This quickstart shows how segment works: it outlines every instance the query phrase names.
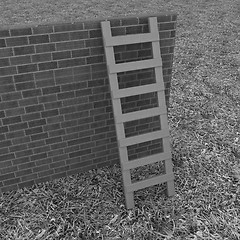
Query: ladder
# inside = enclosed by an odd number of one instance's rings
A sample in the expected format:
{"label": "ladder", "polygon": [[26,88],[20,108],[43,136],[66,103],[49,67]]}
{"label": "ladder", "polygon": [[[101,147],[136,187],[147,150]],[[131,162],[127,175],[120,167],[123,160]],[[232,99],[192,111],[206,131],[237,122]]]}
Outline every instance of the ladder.
{"label": "ladder", "polygon": [[[101,22],[101,26],[107,66],[108,76],[109,78],[113,110],[118,144],[123,181],[124,191],[127,210],[134,208],[134,191],[165,182],[167,183],[167,193],[169,197],[175,194],[174,183],[174,176],[173,172],[169,129],[168,124],[167,111],[165,99],[164,85],[162,73],[162,62],[160,50],[159,35],[156,16],[148,18],[149,29],[149,33],[124,35],[118,36],[112,36],[110,22],[106,20]],[[145,60],[139,61],[115,64],[114,47],[115,46],[139,43],[144,42],[152,42],[152,50],[153,58]],[[135,87],[119,89],[118,82],[117,73],[143,69],[147,69],[148,68],[154,68],[155,73],[156,83]],[[158,103],[158,107],[122,114],[121,98],[148,93],[157,91]],[[124,124],[126,122],[160,115],[161,126],[161,130],[130,137],[125,137]],[[136,144],[162,138],[163,144],[163,152],[145,157],[129,161],[127,147]],[[155,163],[161,161],[165,161],[165,174],[156,176],[148,179],[132,183],[130,170],[139,167]]]}

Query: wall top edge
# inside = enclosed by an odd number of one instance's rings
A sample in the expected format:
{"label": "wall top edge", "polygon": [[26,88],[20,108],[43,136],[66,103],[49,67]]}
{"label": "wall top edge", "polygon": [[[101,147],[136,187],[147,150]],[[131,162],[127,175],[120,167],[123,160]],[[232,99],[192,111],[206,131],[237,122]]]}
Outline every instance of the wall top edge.
{"label": "wall top edge", "polygon": [[140,14],[136,14],[120,15],[116,17],[109,16],[92,18],[84,18],[74,21],[58,22],[60,21],[45,23],[26,23],[14,25],[4,25],[0,26],[0,31],[7,30],[18,29],[31,28],[35,27],[33,28],[44,26],[51,26],[68,25],[79,23],[94,22],[108,21],[115,20],[133,18],[143,18],[154,17],[169,16],[173,16],[177,18],[178,14],[176,12],[168,11],[166,12],[154,13]]}

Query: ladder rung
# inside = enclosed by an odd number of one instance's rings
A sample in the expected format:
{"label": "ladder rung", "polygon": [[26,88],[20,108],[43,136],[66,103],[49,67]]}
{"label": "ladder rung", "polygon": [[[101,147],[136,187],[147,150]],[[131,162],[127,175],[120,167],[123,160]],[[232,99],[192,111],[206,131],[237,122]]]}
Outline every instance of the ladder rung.
{"label": "ladder rung", "polygon": [[167,114],[167,109],[166,111],[165,105],[163,108],[157,107],[144,110],[131,112],[129,113],[118,115],[115,119],[116,123],[121,123],[136,120],[151,117],[156,116],[162,114]]}
{"label": "ladder rung", "polygon": [[155,177],[154,177],[144,180],[134,183],[131,184],[126,186],[125,187],[126,192],[133,192],[138,190],[141,189],[155,185],[160,184],[165,182],[170,181],[174,179],[174,174],[172,173],[168,174],[166,174]]}
{"label": "ladder rung", "polygon": [[171,152],[164,151],[164,152],[156,154],[141,158],[134,160],[129,161],[126,163],[122,164],[122,166],[123,170],[127,170],[143,166],[150,164],[151,164],[165,160],[170,159],[171,159]]}
{"label": "ladder rung", "polygon": [[148,133],[135,136],[122,139],[119,139],[119,145],[120,147],[124,147],[136,144],[153,140],[162,138],[170,136],[169,135],[169,130],[165,127],[167,126],[162,126],[162,128],[166,128],[165,129]]}
{"label": "ladder rung", "polygon": [[140,43],[147,42],[159,41],[159,37],[157,34],[149,33],[145,33],[143,34],[132,34],[121,36],[117,36],[105,39],[105,43],[106,47],[117,46],[123,45]]}
{"label": "ladder rung", "polygon": [[131,96],[137,95],[144,94],[152,92],[163,91],[164,94],[164,86],[160,86],[160,84],[153,83],[155,84],[144,85],[136,87],[124,88],[125,89],[113,90],[112,93],[113,99],[117,99],[126,97]]}
{"label": "ladder rung", "polygon": [[124,72],[128,71],[144,69],[157,67],[161,67],[162,65],[161,61],[158,59],[148,59],[150,60],[145,60],[129,62],[124,63],[114,64],[112,63],[108,65],[109,72],[110,74],[115,73]]}

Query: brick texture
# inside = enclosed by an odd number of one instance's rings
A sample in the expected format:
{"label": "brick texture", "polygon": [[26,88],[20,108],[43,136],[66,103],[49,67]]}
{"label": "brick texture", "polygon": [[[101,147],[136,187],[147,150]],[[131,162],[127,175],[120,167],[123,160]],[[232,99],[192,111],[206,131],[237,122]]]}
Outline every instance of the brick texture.
{"label": "brick texture", "polygon": [[[119,159],[110,93],[100,23],[103,19],[62,24],[54,24],[5,29],[0,29],[0,193],[6,191],[13,190],[77,173],[91,169],[118,163]],[[163,76],[166,89],[166,101],[168,105],[169,100],[173,55],[175,40],[176,14],[171,13],[157,15],[163,65]],[[113,36],[148,32],[148,15],[109,19]],[[143,43],[114,47],[116,63],[120,63],[148,59],[152,57],[151,43]],[[119,87],[125,88],[153,83],[155,79],[153,68],[122,73],[118,73]],[[121,100],[124,113],[153,107],[157,105],[157,97],[156,93],[128,97]],[[125,131],[127,137],[161,129],[159,117],[153,117],[125,123]],[[162,140],[155,140],[149,142],[128,147],[128,152],[131,159],[162,151]]]}

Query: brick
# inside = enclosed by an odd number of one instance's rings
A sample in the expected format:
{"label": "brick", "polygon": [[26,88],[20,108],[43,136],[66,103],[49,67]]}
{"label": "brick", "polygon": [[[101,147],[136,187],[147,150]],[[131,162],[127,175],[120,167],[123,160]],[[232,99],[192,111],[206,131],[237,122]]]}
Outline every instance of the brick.
{"label": "brick", "polygon": [[32,73],[25,73],[27,74],[15,75],[14,77],[14,81],[17,83],[30,81],[34,81],[34,77]]}
{"label": "brick", "polygon": [[73,75],[73,71],[72,68],[68,68],[66,69],[59,69],[55,70],[55,76],[57,80],[60,76],[61,77],[67,76],[68,77]]}
{"label": "brick", "polygon": [[87,57],[86,60],[87,64],[91,64],[100,63],[104,61],[104,56],[102,55],[103,56],[99,56]]}
{"label": "brick", "polygon": [[28,98],[20,100],[19,101],[19,105],[22,106],[29,106],[33,104],[37,104],[38,102],[38,101],[37,97],[30,97],[32,98]]}
{"label": "brick", "polygon": [[11,154],[7,154],[1,155],[1,161],[4,161],[11,160],[15,158],[13,153],[9,153]]}
{"label": "brick", "polygon": [[57,101],[57,95],[55,94],[51,94],[47,95],[39,97],[39,103],[53,102]]}
{"label": "brick", "polygon": [[42,133],[40,134],[32,135],[31,138],[32,141],[34,141],[48,138],[48,134],[46,133]]}
{"label": "brick", "polygon": [[94,94],[92,93],[92,89],[90,88],[85,88],[87,89],[77,90],[76,93],[76,97],[81,97],[89,95],[90,95]]}
{"label": "brick", "polygon": [[115,27],[111,29],[112,35],[113,36],[126,35],[126,28],[124,27]]}
{"label": "brick", "polygon": [[53,86],[55,87],[50,87],[42,88],[42,91],[43,95],[56,93],[60,92],[60,86]]}
{"label": "brick", "polygon": [[166,39],[160,40],[160,43],[161,47],[172,46],[174,46],[174,42],[175,44],[174,39],[175,38],[169,38],[171,39]]}
{"label": "brick", "polygon": [[63,149],[64,148],[68,145],[67,144],[66,142],[62,142],[60,143],[56,143],[51,145],[51,150]]}
{"label": "brick", "polygon": [[0,57],[8,57],[13,56],[13,52],[12,48],[1,48],[0,51]]}
{"label": "brick", "polygon": [[43,111],[44,108],[42,104],[37,104],[39,105],[34,105],[26,107],[25,106],[26,112],[27,113],[38,112]]}
{"label": "brick", "polygon": [[10,147],[10,151],[13,152],[25,150],[27,149],[27,144],[21,144],[17,145]]}
{"label": "brick", "polygon": [[8,84],[10,85],[2,85],[0,88],[0,93],[3,94],[1,93],[6,93],[15,91],[15,88],[13,84]]}
{"label": "brick", "polygon": [[3,76],[12,75],[17,74],[17,70],[15,66],[11,67],[0,68],[0,77]]}
{"label": "brick", "polygon": [[20,137],[24,137],[25,135],[23,130],[19,130],[19,131],[10,132],[6,134],[7,139],[18,138]]}
{"label": "brick", "polygon": [[64,32],[78,30],[82,30],[83,28],[83,23],[69,23],[67,24],[63,24],[55,25],[54,27],[54,31],[57,32]]}
{"label": "brick", "polygon": [[[31,175],[26,175],[21,177],[21,181],[23,182],[36,179],[37,178],[37,174],[29,174]],[[34,182],[33,183],[34,185]]]}
{"label": "brick", "polygon": [[57,94],[57,95],[58,100],[61,100],[70,98],[74,98],[75,96],[75,95],[74,91],[68,91],[70,92],[66,92]]}
{"label": "brick", "polygon": [[70,140],[67,142],[68,146],[78,145],[84,143],[91,141],[91,138],[89,137],[85,137],[81,138]]}
{"label": "brick", "polygon": [[61,101],[57,101],[55,102],[45,103],[44,106],[46,110],[49,110],[58,108],[62,108],[62,102]]}
{"label": "brick", "polygon": [[0,134],[0,141],[6,140],[5,134]]}
{"label": "brick", "polygon": [[56,124],[49,124],[43,127],[44,129],[44,131],[52,131],[60,129],[61,127],[59,123],[54,123]]}
{"label": "brick", "polygon": [[50,34],[50,41],[53,42],[68,41],[69,39],[69,33],[56,33],[54,34]]}
{"label": "brick", "polygon": [[2,120],[4,125],[6,125],[18,123],[22,121],[20,116],[16,116],[18,117],[11,117],[5,118]]}
{"label": "brick", "polygon": [[89,39],[85,40],[86,47],[93,47],[102,46],[103,45],[103,41],[102,38],[92,38],[94,39]]}
{"label": "brick", "polygon": [[28,168],[29,169],[24,169],[16,172],[15,175],[16,173],[16,177],[19,177],[31,174],[32,173],[32,169]]}
{"label": "brick", "polygon": [[43,80],[48,79],[46,80],[53,79],[54,77],[54,75],[53,70],[49,70],[47,71],[42,71],[34,73],[34,78],[35,76],[36,81]]}
{"label": "brick", "polygon": [[35,162],[29,162],[22,164],[18,165],[18,169],[20,170],[29,169],[36,166]]}
{"label": "brick", "polygon": [[88,31],[73,31],[75,32],[70,32],[70,40],[72,40],[85,39],[89,38],[89,36]]}
{"label": "brick", "polygon": [[55,143],[62,142],[62,137],[52,137],[54,138],[50,138],[46,139],[46,143],[47,145]]}
{"label": "brick", "polygon": [[126,34],[136,34],[143,33],[143,27],[141,26],[132,26],[130,27],[126,27]]}
{"label": "brick", "polygon": [[12,185],[20,182],[20,179],[18,178],[14,178],[9,180],[3,181],[3,182],[5,186]]}
{"label": "brick", "polygon": [[12,166],[12,161],[10,160],[8,161],[0,162],[0,169],[5,168]]}
{"label": "brick", "polygon": [[82,150],[75,152],[69,154],[69,157],[72,158],[85,155],[88,154],[92,153],[91,152],[91,149],[85,149],[83,150]]}
{"label": "brick", "polygon": [[61,51],[63,52],[58,52],[52,53],[53,59],[54,60],[64,59],[71,58],[71,52],[69,51]]}
{"label": "brick", "polygon": [[53,31],[53,26],[47,25],[39,25],[36,27],[32,28],[33,34],[39,34],[52,33]]}
{"label": "brick", "polygon": [[14,52],[16,56],[21,55],[33,54],[35,53],[34,46],[25,46],[23,47],[16,47],[14,48]]}
{"label": "brick", "polygon": [[64,172],[68,171],[70,167],[68,166],[61,166],[63,167],[59,167],[54,169],[54,173],[57,173]]}
{"label": "brick", "polygon": [[172,38],[176,37],[176,31],[171,31],[170,37]]}
{"label": "brick", "polygon": [[31,81],[27,82],[25,82],[17,84],[16,85],[16,90],[19,91],[24,90],[31,89],[35,88],[35,82]]}
{"label": "brick", "polygon": [[9,58],[1,58],[0,61],[0,67],[5,67],[10,65]]}
{"label": "brick", "polygon": [[20,189],[24,187],[31,187],[35,184],[35,180],[33,180],[24,182],[18,184],[18,186]]}
{"label": "brick", "polygon": [[96,21],[90,21],[92,20],[88,21],[85,21],[84,24],[84,29],[100,29],[101,27],[100,22]]}
{"label": "brick", "polygon": [[168,30],[175,29],[175,23],[173,22],[170,22],[166,23],[160,23],[159,31],[160,29],[160,31],[164,30]]}
{"label": "brick", "polygon": [[42,153],[43,152],[47,153],[46,152],[50,151],[50,147],[48,146],[40,146],[42,147],[38,147],[34,149],[33,148],[34,154]]}
{"label": "brick", "polygon": [[8,117],[13,117],[11,116],[21,115],[25,113],[24,108],[12,108],[14,109],[9,109],[5,110],[7,118]]}
{"label": "brick", "polygon": [[85,48],[85,41],[83,40],[75,40],[77,41],[72,41],[60,43],[56,43],[56,47],[57,51],[68,50],[78,49],[81,48]]}
{"label": "brick", "polygon": [[47,87],[51,87],[55,85],[54,79],[47,79],[45,80],[41,80],[36,82],[36,87],[39,88]]}
{"label": "brick", "polygon": [[4,118],[5,116],[5,112],[4,111],[0,111],[0,118]]}
{"label": "brick", "polygon": [[11,179],[14,179],[15,175],[14,177],[14,173],[10,173],[6,174],[0,175],[0,181]]}
{"label": "brick", "polygon": [[35,89],[33,90],[27,90],[22,92],[23,97],[26,98],[35,97],[41,95],[41,90],[39,89]]}
{"label": "brick", "polygon": [[85,58],[75,58],[71,59],[58,61],[58,64],[59,68],[71,67],[75,66],[84,65],[86,64],[86,62]]}
{"label": "brick", "polygon": [[10,37],[10,31],[8,30],[0,30],[0,37]]}
{"label": "brick", "polygon": [[49,43],[49,35],[39,35],[35,36],[30,36],[29,39],[29,43],[32,44],[48,43]]}
{"label": "brick", "polygon": [[25,121],[39,120],[41,117],[39,112],[33,112],[35,113],[26,114],[22,116],[22,120]]}
{"label": "brick", "polygon": [[33,172],[39,172],[37,173],[48,170],[49,169],[49,165],[45,164],[47,165],[44,165],[33,168]]}
{"label": "brick", "polygon": [[12,84],[13,82],[13,77],[11,76],[7,76],[5,77],[0,77],[0,85]]}
{"label": "brick", "polygon": [[30,157],[31,161],[34,161],[42,159],[46,159],[47,158],[47,154],[44,152],[45,153],[41,153],[33,155]]}
{"label": "brick", "polygon": [[86,74],[91,72],[91,67],[89,66],[76,66],[78,67],[74,67],[73,70],[73,74],[76,75],[81,75]]}
{"label": "brick", "polygon": [[9,128],[10,131],[16,131],[26,129],[28,127],[27,124],[28,123],[17,123],[19,124],[10,125]]}
{"label": "brick", "polygon": [[[9,47],[17,46],[28,45],[28,38],[26,37],[15,37],[13,38],[7,38],[6,41],[6,45]],[[1,45],[1,40],[0,43]]]}
{"label": "brick", "polygon": [[59,115],[59,110],[57,109],[52,109],[54,110],[42,111],[41,114],[42,118],[46,118],[55,116]]}
{"label": "brick", "polygon": [[63,116],[52,116],[54,117],[50,117],[47,119],[47,123],[49,124],[56,123],[64,121],[64,120]]}
{"label": "brick", "polygon": [[43,126],[41,125],[46,125],[46,120],[44,119],[39,119],[37,120],[36,120],[28,122],[28,124],[30,128],[34,127]]}
{"label": "brick", "polygon": [[31,35],[32,33],[32,29],[30,28],[19,28],[17,29],[12,29],[10,30],[11,36],[16,36]]}
{"label": "brick", "polygon": [[43,130],[41,126],[40,127],[36,127],[27,129],[25,131],[26,135],[31,135],[41,133],[43,132]]}
{"label": "brick", "polygon": [[65,129],[60,129],[58,130],[49,132],[49,137],[52,137],[61,136],[65,134]]}
{"label": "brick", "polygon": [[27,65],[22,65],[17,67],[18,71],[19,74],[24,73],[30,72],[34,72],[38,70],[37,65],[38,64],[29,64]]}
{"label": "brick", "polygon": [[40,147],[45,145],[45,141],[43,140],[38,140],[40,141],[36,141],[28,143],[28,148],[32,149],[33,148]]}
{"label": "brick", "polygon": [[89,49],[85,48],[87,49],[81,49],[73,50],[72,52],[72,56],[73,58],[80,57],[88,56],[90,53]]}
{"label": "brick", "polygon": [[47,62],[43,63],[39,63],[38,65],[39,67],[39,71],[49,70],[52,69],[56,69],[57,67],[57,62]]}
{"label": "brick", "polygon": [[56,45],[52,43],[48,44],[43,44],[37,45],[35,46],[36,50],[36,53],[39,53],[52,52],[56,51]]}
{"label": "brick", "polygon": [[44,53],[40,54],[36,54],[31,56],[32,57],[32,61],[33,63],[40,62],[44,62],[51,61],[51,53]]}
{"label": "brick", "polygon": [[172,21],[176,21],[177,19],[177,14],[173,14],[171,19]]}
{"label": "brick", "polygon": [[64,154],[64,150],[62,149],[55,149],[57,150],[53,150],[48,152],[48,156],[52,158],[55,157],[56,158],[60,155]]}
{"label": "brick", "polygon": [[31,59],[29,55],[25,56],[21,56],[15,57],[10,58],[11,64],[12,65],[18,65],[31,63]]}
{"label": "brick", "polygon": [[122,24],[123,26],[130,25],[138,25],[138,18],[123,18],[122,20]]}

